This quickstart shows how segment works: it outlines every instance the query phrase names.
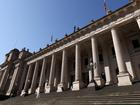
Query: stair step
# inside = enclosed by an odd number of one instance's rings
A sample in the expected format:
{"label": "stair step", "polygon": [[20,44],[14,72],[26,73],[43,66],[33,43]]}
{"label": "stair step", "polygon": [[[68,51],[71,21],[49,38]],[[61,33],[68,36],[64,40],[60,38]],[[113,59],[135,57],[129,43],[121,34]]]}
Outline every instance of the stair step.
{"label": "stair step", "polygon": [[0,105],[94,105],[98,104],[103,105],[110,104],[114,105],[119,104],[129,105],[130,104],[140,104],[140,92],[139,88],[140,86],[128,86],[124,87],[110,86],[111,87],[106,87],[102,89],[97,91],[93,91],[93,88],[86,88],[79,91],[75,91],[75,92],[68,90],[70,91],[67,91],[60,93],[53,92],[49,94],[45,94],[41,93],[39,98],[37,100],[36,97],[34,94],[24,97],[13,97],[4,101],[2,101],[1,100]]}

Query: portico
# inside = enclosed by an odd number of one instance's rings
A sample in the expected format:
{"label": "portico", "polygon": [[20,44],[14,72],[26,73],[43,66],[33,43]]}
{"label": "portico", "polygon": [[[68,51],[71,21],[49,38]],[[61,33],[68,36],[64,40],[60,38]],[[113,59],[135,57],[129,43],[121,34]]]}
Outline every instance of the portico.
{"label": "portico", "polygon": [[[119,75],[117,75],[115,69],[113,70],[111,70],[110,58],[108,45],[106,45],[105,40],[98,37],[105,34],[98,35],[94,35],[89,38],[91,39],[88,38],[87,42],[89,43],[88,47],[92,49],[86,52],[90,52],[91,53],[94,66],[93,67],[93,72],[89,71],[89,81],[93,80],[90,78],[93,78],[99,87],[100,86],[104,85],[104,81],[107,86],[108,85],[112,85],[117,82],[114,82],[113,75],[116,75],[116,77],[118,80],[118,86],[131,85],[132,85],[132,76],[133,78],[134,74],[131,75],[127,69],[123,55],[125,51],[123,51],[124,47],[121,43],[120,40],[124,40],[119,37],[121,35],[119,29],[120,31],[121,27],[114,27],[109,32],[108,30],[106,34],[110,32],[110,42],[112,42],[112,46],[114,47],[116,60],[116,67],[118,67],[119,73]],[[39,85],[36,91],[37,91],[37,93],[43,92],[45,88],[45,93],[49,93],[56,90],[54,87],[54,78],[56,70],[57,54],[55,53],[51,55],[48,56],[51,56],[51,64],[50,71],[48,81],[48,85],[43,86],[45,79],[45,72],[47,65],[47,57],[46,57],[43,59],[41,72]],[[75,53],[75,62],[74,75],[75,77],[73,83],[70,87],[72,87],[72,90],[75,91],[80,90],[80,89],[85,87],[82,79],[82,75],[81,62],[83,59],[81,59],[81,53],[83,53],[83,51],[84,47],[81,48],[81,45],[86,42],[85,41],[76,43],[73,47],[72,47]],[[62,56],[60,61],[62,61],[61,66],[61,72],[59,76],[60,76],[60,82],[57,86],[57,92],[61,92],[68,89],[67,85],[69,81],[65,81],[67,77],[66,77],[68,70],[68,51],[69,47],[67,47],[61,50],[61,56]],[[101,72],[103,72],[103,68],[102,68],[99,60],[99,45],[102,50],[100,52],[101,53],[103,57],[104,71],[106,77],[106,81],[102,80],[104,79],[101,77]]]}
{"label": "portico", "polygon": [[[23,96],[27,94],[39,94],[43,92],[45,93],[49,93],[53,91],[60,92],[66,91],[68,90],[77,91],[83,88],[92,87],[96,86],[103,87],[107,85],[116,85],[121,86],[132,85],[132,83],[140,80],[140,27],[140,9],[136,6],[139,2],[136,0],[134,5],[133,3],[126,6],[92,23],[81,29],[76,31],[70,35],[65,37],[51,45],[49,45],[45,48],[36,53],[32,53],[26,52],[30,54],[24,58],[20,59],[20,55],[17,54],[18,50],[14,55],[10,52],[8,57],[8,54],[6,62],[8,63],[3,64],[1,70],[3,70],[2,75],[0,75],[0,90],[4,92],[7,95],[15,94],[19,94]],[[10,59],[9,56],[15,61],[7,60]],[[14,70],[10,74],[9,70]],[[4,89],[6,85],[9,88]],[[21,77],[18,75],[22,73]],[[15,86],[17,90],[16,93]]]}

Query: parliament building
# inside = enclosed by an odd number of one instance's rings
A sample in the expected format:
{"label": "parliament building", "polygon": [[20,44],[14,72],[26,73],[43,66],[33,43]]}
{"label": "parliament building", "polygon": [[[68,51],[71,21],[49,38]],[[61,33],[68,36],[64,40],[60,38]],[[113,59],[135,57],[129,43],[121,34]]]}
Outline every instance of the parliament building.
{"label": "parliament building", "polygon": [[65,37],[59,40],[56,40],[54,44],[49,45],[37,52],[33,53],[30,52],[24,48],[20,52],[18,49],[14,49],[7,53],[5,60],[0,66],[0,94],[8,96],[24,96],[30,94],[37,94],[44,93],[48,94],[55,91],[57,92],[61,92],[69,90],[74,91],[78,91],[83,88],[94,87],[96,92],[96,87],[103,87],[111,85],[124,86],[132,85],[139,83],[140,79],[140,0],[133,0],[133,1],[118,9],[95,21],[93,21],[85,27],[75,29],[73,33],[69,35],[65,35]]}

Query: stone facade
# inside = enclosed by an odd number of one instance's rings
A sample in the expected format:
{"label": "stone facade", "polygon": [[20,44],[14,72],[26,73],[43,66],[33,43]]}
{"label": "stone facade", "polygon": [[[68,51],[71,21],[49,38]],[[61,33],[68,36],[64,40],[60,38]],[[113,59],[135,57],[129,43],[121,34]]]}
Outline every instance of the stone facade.
{"label": "stone facade", "polygon": [[30,53],[28,50],[24,49],[20,51],[16,49],[11,50],[6,56],[5,62],[0,65],[0,94],[11,96],[12,95],[19,95],[23,96],[29,94],[49,93],[53,91],[62,92],[68,90],[77,91],[83,88],[98,86],[102,87],[109,85],[115,85],[122,86],[131,85],[140,81],[140,19],[140,0],[134,0],[134,1],[117,10],[98,20],[93,22],[81,29],[77,30],[73,33],[64,37],[63,39],[59,40],[36,53]]}

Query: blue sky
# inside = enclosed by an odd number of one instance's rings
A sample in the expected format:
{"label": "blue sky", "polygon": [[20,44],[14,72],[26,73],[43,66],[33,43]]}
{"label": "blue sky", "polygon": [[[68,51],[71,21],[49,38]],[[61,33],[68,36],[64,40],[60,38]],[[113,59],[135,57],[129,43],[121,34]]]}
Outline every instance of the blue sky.
{"label": "blue sky", "polygon": [[[40,50],[38,49],[40,48],[44,48],[47,44],[51,44],[51,35],[53,35],[53,39],[61,39],[66,33],[69,34],[73,32],[73,26],[76,25],[80,27],[82,27],[91,22],[89,21],[93,19],[95,20],[100,18],[105,15],[103,7],[103,1],[105,0],[0,0],[0,62],[1,64],[4,60],[6,52],[7,54],[11,49],[16,48],[21,49],[24,47],[29,48],[31,52]],[[128,3],[128,0],[106,0],[108,5],[111,10],[115,10],[120,7]]]}

